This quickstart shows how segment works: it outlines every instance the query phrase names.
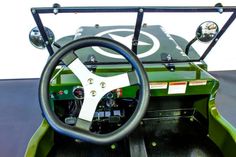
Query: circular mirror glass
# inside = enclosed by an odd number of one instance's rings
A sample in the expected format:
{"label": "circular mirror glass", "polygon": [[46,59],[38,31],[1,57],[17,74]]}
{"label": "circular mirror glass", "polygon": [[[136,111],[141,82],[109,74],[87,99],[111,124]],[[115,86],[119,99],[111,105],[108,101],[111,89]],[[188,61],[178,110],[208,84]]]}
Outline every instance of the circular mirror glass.
{"label": "circular mirror glass", "polygon": [[208,42],[215,38],[215,37],[217,34],[219,30],[218,26],[215,22],[211,21],[205,21],[207,22],[203,22],[198,28],[196,32],[196,36],[198,40],[204,42]]}
{"label": "circular mirror glass", "polygon": [[[35,27],[30,31],[29,35],[29,39],[32,45],[36,47],[37,48],[42,49],[46,47],[45,43],[42,37],[38,28],[39,27]],[[52,44],[53,43],[55,38],[54,34],[51,29],[50,29],[46,27],[44,27],[45,32],[48,38],[50,44]]]}

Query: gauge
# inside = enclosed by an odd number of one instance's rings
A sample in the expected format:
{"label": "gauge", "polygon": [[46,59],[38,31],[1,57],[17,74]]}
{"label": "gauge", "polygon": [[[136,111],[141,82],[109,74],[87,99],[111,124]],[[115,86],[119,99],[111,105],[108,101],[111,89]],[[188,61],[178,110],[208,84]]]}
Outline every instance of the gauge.
{"label": "gauge", "polygon": [[74,95],[76,99],[84,99],[84,91],[83,87],[79,86],[75,86],[77,87],[74,87],[73,91],[73,95]]}

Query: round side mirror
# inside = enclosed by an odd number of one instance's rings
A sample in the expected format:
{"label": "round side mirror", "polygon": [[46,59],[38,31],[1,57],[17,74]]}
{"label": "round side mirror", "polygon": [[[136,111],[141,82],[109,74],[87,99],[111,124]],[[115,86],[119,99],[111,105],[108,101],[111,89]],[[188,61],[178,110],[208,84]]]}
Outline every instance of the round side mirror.
{"label": "round side mirror", "polygon": [[[46,47],[45,43],[42,37],[38,28],[39,27],[35,27],[30,31],[29,35],[29,39],[32,45],[37,48],[42,49]],[[48,38],[50,44],[52,44],[54,42],[55,38],[54,34],[51,29],[50,29],[46,27],[44,27],[45,32]]]}
{"label": "round side mirror", "polygon": [[197,29],[196,34],[196,38],[200,41],[204,42],[208,42],[215,38],[215,37],[217,34],[219,30],[218,26],[215,22],[211,21],[205,21],[207,22],[203,22]]}

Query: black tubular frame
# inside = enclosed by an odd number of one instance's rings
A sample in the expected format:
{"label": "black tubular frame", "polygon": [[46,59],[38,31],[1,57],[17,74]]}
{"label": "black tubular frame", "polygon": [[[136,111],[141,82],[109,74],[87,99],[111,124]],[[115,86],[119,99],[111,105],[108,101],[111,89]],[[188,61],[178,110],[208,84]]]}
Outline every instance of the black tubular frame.
{"label": "black tubular frame", "polygon": [[[47,49],[51,56],[54,52],[49,41],[44,29],[44,27],[39,14],[49,14],[70,13],[137,13],[136,23],[135,25],[133,38],[132,43],[132,51],[137,54],[137,48],[140,31],[142,24],[144,13],[183,13],[187,12],[192,13],[217,12],[215,13],[231,12],[232,14],[220,30],[219,32],[209,45],[203,54],[199,59],[182,61],[171,61],[172,63],[179,62],[196,62],[204,60],[214,46],[235,19],[236,17],[236,6],[223,6],[220,4],[216,4],[215,6],[211,6],[181,7],[161,7],[157,6],[147,7],[148,6],[143,7],[137,6],[139,7],[61,7],[57,4],[52,7],[43,7],[31,8],[31,11],[37,26],[41,34]],[[152,62],[142,62],[151,64],[156,63],[165,63],[162,61],[156,61]]]}

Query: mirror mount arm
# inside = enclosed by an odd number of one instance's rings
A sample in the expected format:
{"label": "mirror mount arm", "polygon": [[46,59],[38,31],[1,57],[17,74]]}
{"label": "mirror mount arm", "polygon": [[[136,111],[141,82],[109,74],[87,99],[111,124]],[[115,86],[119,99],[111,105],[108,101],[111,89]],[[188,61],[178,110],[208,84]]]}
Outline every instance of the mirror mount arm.
{"label": "mirror mount arm", "polygon": [[32,14],[34,19],[35,20],[40,33],[42,37],[44,42],[45,42],[45,44],[50,56],[51,56],[55,53],[54,52],[52,48],[50,43],[49,42],[48,36],[47,35],[44,29],[44,27],[38,12],[34,9],[31,9]]}
{"label": "mirror mount arm", "polygon": [[190,46],[196,41],[197,41],[197,37],[195,36],[187,45],[185,49],[185,54],[188,55],[189,53]]}

